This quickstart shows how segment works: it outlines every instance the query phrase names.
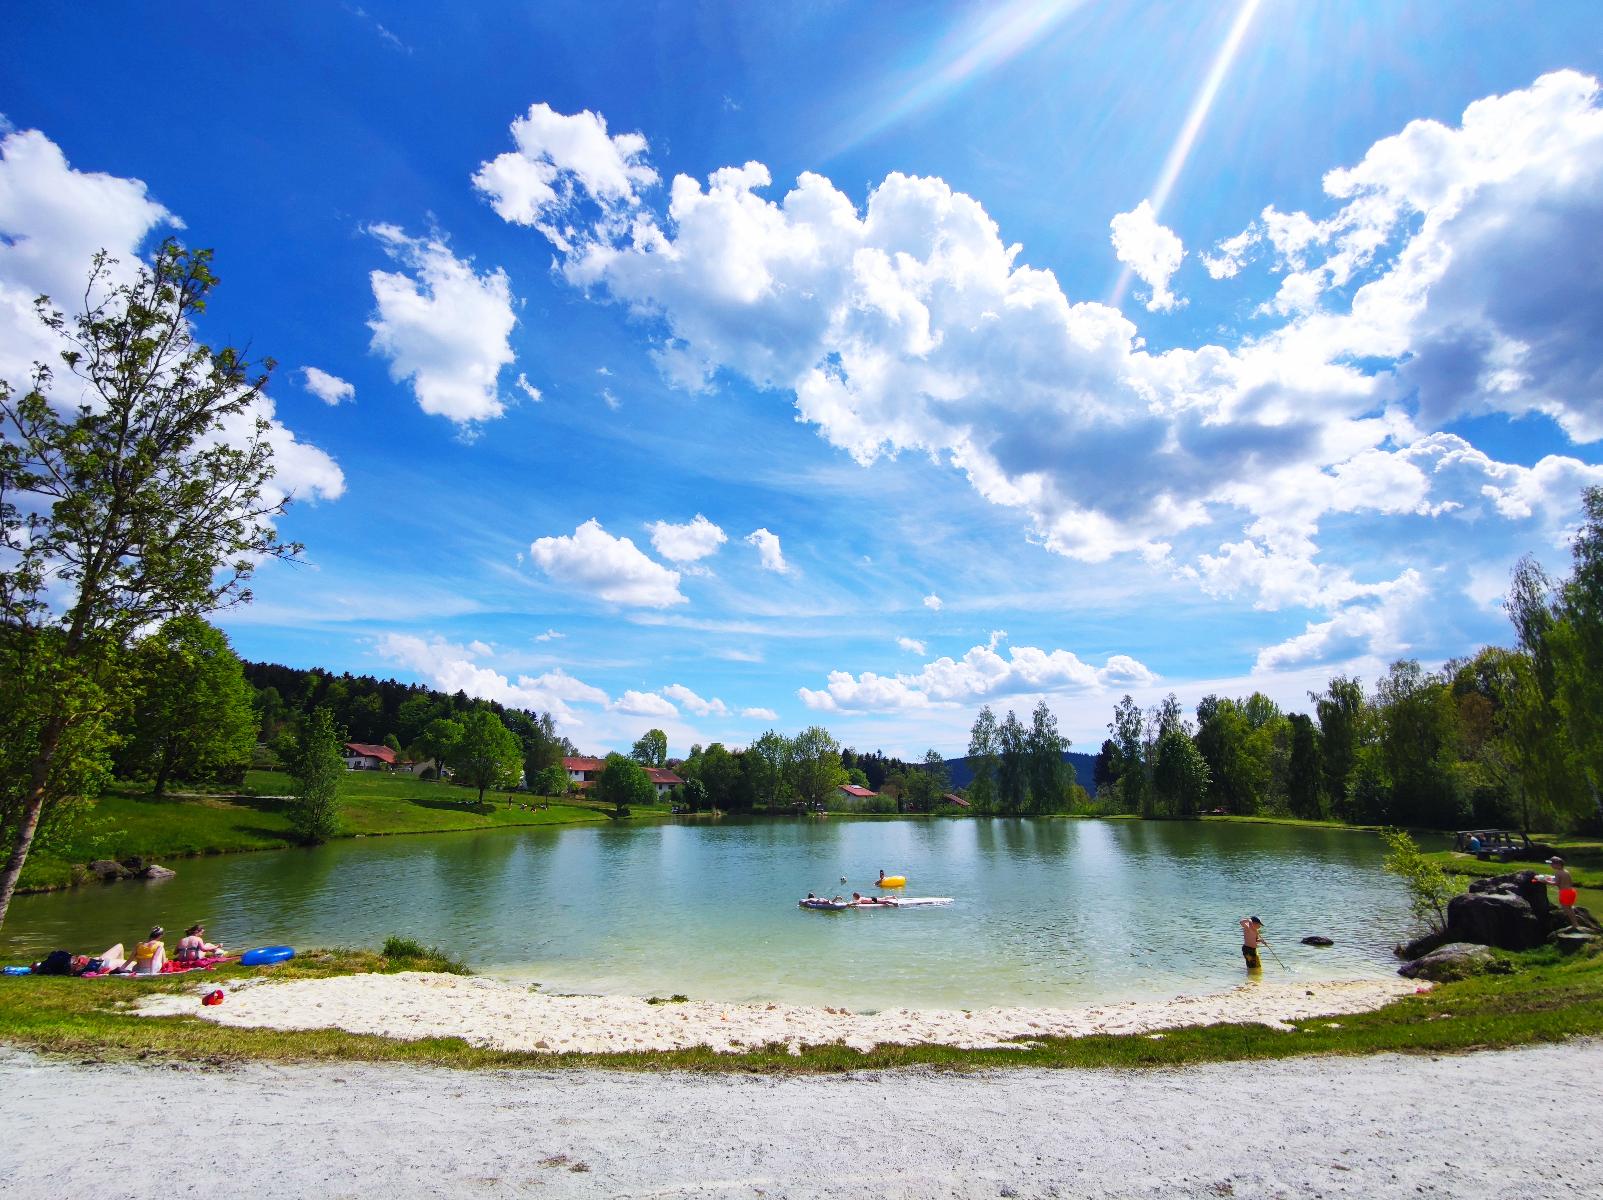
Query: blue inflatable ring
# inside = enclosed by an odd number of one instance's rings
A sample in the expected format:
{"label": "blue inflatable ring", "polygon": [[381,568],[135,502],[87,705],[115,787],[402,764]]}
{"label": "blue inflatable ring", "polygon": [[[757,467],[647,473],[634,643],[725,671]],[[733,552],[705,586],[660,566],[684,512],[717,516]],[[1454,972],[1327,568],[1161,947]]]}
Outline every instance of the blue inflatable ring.
{"label": "blue inflatable ring", "polygon": [[291,946],[279,945],[252,949],[245,952],[240,960],[242,966],[271,965],[291,959],[295,956],[295,951]]}

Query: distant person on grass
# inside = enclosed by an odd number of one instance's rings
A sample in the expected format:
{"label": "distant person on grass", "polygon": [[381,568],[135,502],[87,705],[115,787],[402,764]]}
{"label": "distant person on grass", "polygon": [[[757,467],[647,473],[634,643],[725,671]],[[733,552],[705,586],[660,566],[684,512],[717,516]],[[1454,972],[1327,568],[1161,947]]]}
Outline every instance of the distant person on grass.
{"label": "distant person on grass", "polygon": [[1268,944],[1261,936],[1262,922],[1256,915],[1240,919],[1243,939],[1242,952],[1248,971],[1260,970],[1262,965],[1258,953],[1259,946]]}

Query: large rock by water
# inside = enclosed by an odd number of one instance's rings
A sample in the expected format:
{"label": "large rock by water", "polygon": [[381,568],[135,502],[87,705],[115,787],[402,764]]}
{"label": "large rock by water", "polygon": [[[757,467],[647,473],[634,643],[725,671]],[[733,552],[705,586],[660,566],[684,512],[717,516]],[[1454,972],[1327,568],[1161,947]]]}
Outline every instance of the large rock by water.
{"label": "large rock by water", "polygon": [[1484,971],[1492,961],[1492,953],[1486,946],[1462,942],[1454,942],[1440,947],[1421,957],[1408,962],[1399,968],[1399,974],[1407,978],[1419,978],[1439,982],[1461,979]]}
{"label": "large rock by water", "polygon": [[174,870],[157,864],[151,864],[143,871],[143,878],[153,880],[171,878],[177,874]]}
{"label": "large rock by water", "polygon": [[1546,922],[1537,915],[1532,904],[1523,896],[1512,890],[1471,892],[1453,898],[1448,905],[1447,935],[1452,941],[1472,943],[1509,950],[1526,950],[1541,945],[1548,933]]}

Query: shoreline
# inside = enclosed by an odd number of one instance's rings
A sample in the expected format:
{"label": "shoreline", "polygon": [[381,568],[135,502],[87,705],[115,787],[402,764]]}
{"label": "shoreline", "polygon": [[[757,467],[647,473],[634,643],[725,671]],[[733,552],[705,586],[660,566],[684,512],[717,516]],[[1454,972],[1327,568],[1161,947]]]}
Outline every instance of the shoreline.
{"label": "shoreline", "polygon": [[[190,1016],[227,1026],[285,1031],[333,1029],[406,1041],[458,1037],[469,1045],[497,1051],[564,1054],[604,1054],[708,1049],[719,1054],[738,1054],[780,1045],[792,1056],[811,1046],[837,1045],[865,1053],[877,1046],[941,1046],[967,1050],[1024,1048],[1041,1039],[1142,1034],[1160,1040],[1164,1031],[1194,1026],[1253,1024],[1292,1033],[1292,1022],[1367,1012],[1422,989],[1416,981],[1393,978],[1275,983],[1248,982],[1223,992],[1053,1008],[996,1007],[971,1010],[890,1008],[861,1014],[842,1007],[771,1003],[659,1002],[628,996],[546,994],[523,984],[483,977],[403,972],[292,980],[262,977],[231,984],[213,979],[178,992],[142,997],[133,1010],[142,1017]],[[224,1004],[202,1008],[196,996],[221,984],[227,994]]]}

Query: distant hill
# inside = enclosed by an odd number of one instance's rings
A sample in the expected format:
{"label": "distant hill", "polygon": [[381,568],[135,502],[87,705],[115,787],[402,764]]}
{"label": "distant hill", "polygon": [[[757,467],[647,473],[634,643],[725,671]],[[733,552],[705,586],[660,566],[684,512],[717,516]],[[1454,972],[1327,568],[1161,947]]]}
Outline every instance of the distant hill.
{"label": "distant hill", "polygon": [[[1094,772],[1095,755],[1065,750],[1063,760],[1072,766],[1078,783],[1089,793],[1095,795]],[[974,774],[965,757],[945,761],[951,784],[954,789],[966,788],[972,780]]]}

